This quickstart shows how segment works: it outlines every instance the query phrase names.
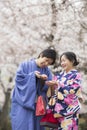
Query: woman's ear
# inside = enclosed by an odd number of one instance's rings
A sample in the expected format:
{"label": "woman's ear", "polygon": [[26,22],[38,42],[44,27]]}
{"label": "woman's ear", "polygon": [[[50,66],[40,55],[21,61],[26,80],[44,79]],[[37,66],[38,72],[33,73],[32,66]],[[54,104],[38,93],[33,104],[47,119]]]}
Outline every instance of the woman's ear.
{"label": "woman's ear", "polygon": [[75,60],[72,61],[73,65],[75,64]]}

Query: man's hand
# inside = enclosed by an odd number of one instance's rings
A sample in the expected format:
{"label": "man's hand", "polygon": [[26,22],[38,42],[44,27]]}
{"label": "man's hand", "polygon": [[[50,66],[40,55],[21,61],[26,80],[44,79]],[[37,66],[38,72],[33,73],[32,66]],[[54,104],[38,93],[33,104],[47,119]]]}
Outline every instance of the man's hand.
{"label": "man's hand", "polygon": [[42,79],[43,80],[47,80],[47,78],[48,78],[46,74],[40,74],[40,72],[39,71],[35,71],[35,73],[36,77]]}
{"label": "man's hand", "polygon": [[46,79],[48,78],[46,74],[42,74],[41,76],[40,74],[40,78],[44,80],[48,80]]}

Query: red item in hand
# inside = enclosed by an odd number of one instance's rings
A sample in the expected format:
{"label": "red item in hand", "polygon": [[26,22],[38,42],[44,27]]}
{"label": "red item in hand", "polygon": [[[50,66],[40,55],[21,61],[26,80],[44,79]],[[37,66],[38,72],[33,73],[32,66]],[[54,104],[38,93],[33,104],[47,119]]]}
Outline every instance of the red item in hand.
{"label": "red item in hand", "polygon": [[37,100],[36,107],[36,116],[41,116],[46,114],[46,104],[44,99],[43,96],[39,96]]}
{"label": "red item in hand", "polygon": [[47,111],[46,115],[44,115],[40,121],[40,125],[46,127],[54,128],[58,128],[58,122],[57,118],[54,118],[52,111],[48,112]]}

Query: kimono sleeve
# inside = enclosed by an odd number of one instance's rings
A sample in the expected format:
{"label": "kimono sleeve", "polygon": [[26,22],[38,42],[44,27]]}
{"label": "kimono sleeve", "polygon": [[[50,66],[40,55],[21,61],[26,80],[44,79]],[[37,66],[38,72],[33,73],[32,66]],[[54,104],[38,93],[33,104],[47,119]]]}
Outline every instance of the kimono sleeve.
{"label": "kimono sleeve", "polygon": [[72,79],[67,80],[67,82],[65,86],[65,89],[69,91],[68,92],[71,94],[74,94],[78,96],[78,97],[81,96],[82,87],[81,82],[81,74],[79,73],[75,73],[77,74],[73,74],[71,78]]}
{"label": "kimono sleeve", "polygon": [[82,86],[81,81],[82,81],[81,78],[81,74],[80,73],[76,73],[75,78],[74,80],[73,78],[73,82],[72,87],[74,91],[75,94],[79,97],[81,97]]}
{"label": "kimono sleeve", "polygon": [[15,87],[13,95],[14,99],[15,97],[16,102],[18,102],[21,106],[34,110],[34,106],[36,95],[36,82],[35,73],[31,71],[30,73],[27,73],[27,69],[30,69],[25,65],[27,64],[21,64],[18,69],[17,73],[16,74],[15,83]]}

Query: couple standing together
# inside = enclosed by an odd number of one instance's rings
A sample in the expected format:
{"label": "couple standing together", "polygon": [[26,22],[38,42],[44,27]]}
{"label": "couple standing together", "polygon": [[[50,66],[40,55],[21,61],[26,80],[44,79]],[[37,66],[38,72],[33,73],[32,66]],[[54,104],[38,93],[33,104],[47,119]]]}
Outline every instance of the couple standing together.
{"label": "couple standing together", "polygon": [[78,118],[80,107],[79,97],[81,97],[81,89],[82,91],[81,84],[81,76],[79,72],[75,68],[79,63],[76,56],[73,52],[64,52],[60,57],[60,64],[63,69],[61,73],[56,76],[58,80],[54,81],[53,79],[51,71],[48,67],[49,65],[53,65],[55,62],[57,55],[55,49],[50,48],[46,48],[48,49],[43,50],[36,59],[32,59],[28,61],[26,61],[20,64],[17,71],[15,79],[15,85],[12,96],[11,107],[11,118],[12,130],[45,130],[45,128],[41,126],[40,125],[40,121],[41,117],[39,117],[35,116],[36,100],[37,95],[42,95],[46,101],[47,99],[47,91],[49,87],[57,86],[56,91],[62,95],[56,99],[54,113],[56,119],[60,116],[64,117],[60,121],[59,123],[58,130],[78,130]]}

